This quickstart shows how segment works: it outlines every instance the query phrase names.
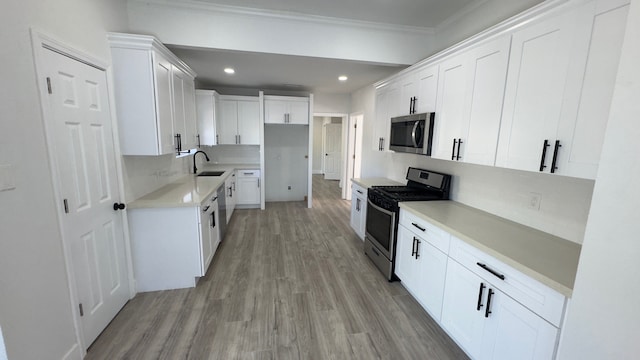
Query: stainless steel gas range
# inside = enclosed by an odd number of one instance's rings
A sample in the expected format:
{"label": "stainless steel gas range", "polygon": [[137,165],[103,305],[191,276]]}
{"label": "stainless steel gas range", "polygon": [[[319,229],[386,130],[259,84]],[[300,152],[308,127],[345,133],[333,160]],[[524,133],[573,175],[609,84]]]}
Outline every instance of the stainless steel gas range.
{"label": "stainless steel gas range", "polygon": [[399,202],[410,201],[448,200],[451,180],[451,176],[449,175],[427,170],[409,167],[406,176],[407,182],[406,186],[375,186],[369,189],[368,194],[366,222],[366,232],[364,246],[365,253],[381,271],[389,281],[395,280],[394,271],[394,264],[399,216]]}

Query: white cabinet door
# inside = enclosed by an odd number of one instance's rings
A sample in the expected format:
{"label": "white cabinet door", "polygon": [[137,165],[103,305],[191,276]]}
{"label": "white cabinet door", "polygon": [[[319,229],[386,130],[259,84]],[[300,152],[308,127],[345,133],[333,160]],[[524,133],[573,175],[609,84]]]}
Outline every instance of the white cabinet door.
{"label": "white cabinet door", "polygon": [[470,75],[467,99],[468,103],[468,128],[462,131],[459,141],[463,140],[458,145],[460,157],[455,159],[463,162],[494,166],[500,128],[501,116],[509,56],[510,36],[506,36],[479,46],[471,50],[469,55],[470,67]]}
{"label": "white cabinet door", "polygon": [[491,294],[490,301],[487,293],[487,301],[485,306],[489,306],[490,313],[484,318],[485,322],[483,333],[482,346],[479,358],[484,359],[502,359],[506,360],[517,359],[530,359],[543,360],[552,359],[554,354],[559,330],[502,292],[490,286],[489,290]]}
{"label": "white cabinet door", "polygon": [[200,144],[201,145],[212,146],[217,145],[216,138],[216,121],[217,99],[217,93],[213,91],[203,90],[196,90],[196,100],[197,122]]}
{"label": "white cabinet door", "polygon": [[237,205],[259,205],[261,200],[260,191],[260,170],[237,170]]}
{"label": "white cabinet door", "polygon": [[[585,32],[590,35],[589,45],[582,50],[586,53],[579,57],[585,60],[584,68],[579,66],[580,75],[583,81],[580,90],[575,92],[581,96],[575,113],[562,118],[558,130],[557,138],[563,146],[559,149],[556,174],[595,179],[608,119],[610,105],[615,83],[622,42],[625,30],[628,5],[613,9],[609,7],[599,9],[593,18],[591,31]],[[572,68],[576,63],[572,61]]]}
{"label": "white cabinet door", "polygon": [[217,144],[222,145],[233,144],[237,144],[238,126],[238,102],[233,100],[226,100],[222,99],[219,101],[220,107],[220,116],[217,122]]}
{"label": "white cabinet door", "polygon": [[518,31],[513,34],[499,142],[496,160],[496,165],[515,169],[534,171],[541,169],[541,161],[545,154],[547,167],[553,150],[552,146],[544,147],[545,141],[553,142],[561,115],[570,59],[578,15],[572,12],[552,18]]}
{"label": "white cabinet door", "polygon": [[488,291],[488,283],[455,261],[449,258],[448,262],[441,321],[441,324],[456,341],[467,353],[471,358],[479,358],[481,349],[484,323],[484,312],[486,304],[485,298]]}
{"label": "white cabinet door", "polygon": [[282,124],[286,123],[287,119],[286,115],[288,110],[287,102],[283,100],[269,99],[265,99],[265,124]]}
{"label": "white cabinet door", "polygon": [[185,135],[183,142],[183,149],[189,150],[200,146],[197,122],[195,99],[195,87],[194,80],[189,77],[185,83],[184,92]]}
{"label": "white cabinet door", "polygon": [[420,274],[421,276],[420,261],[415,256],[415,247],[416,243],[414,234],[403,226],[398,227],[395,261],[395,273],[400,279],[404,287],[417,298],[420,286]]}
{"label": "white cabinet door", "polygon": [[417,97],[418,89],[418,80],[416,72],[412,72],[404,76],[400,81],[400,94],[398,106],[401,115],[407,115],[413,113],[413,98]]}
{"label": "white cabinet door", "polygon": [[462,138],[465,131],[468,127],[468,103],[467,99],[468,93],[467,89],[469,78],[469,56],[466,52],[452,58],[440,64],[438,80],[439,81],[437,93],[438,94],[437,105],[434,128],[434,140],[432,150],[432,157],[440,159],[450,160],[454,160],[454,152],[458,139]]}
{"label": "white cabinet door", "polygon": [[200,227],[199,237],[200,243],[200,270],[201,275],[207,274],[206,272],[213,256],[213,247],[211,242],[212,216],[214,216],[214,210],[209,203],[211,201],[207,201],[200,209],[198,220]]}
{"label": "white cabinet door", "polygon": [[259,102],[257,101],[238,101],[237,109],[238,113],[237,118],[238,140],[238,144],[249,145],[260,145],[260,119]]}
{"label": "white cabinet door", "polygon": [[375,106],[375,118],[373,126],[372,151],[383,151],[384,147],[383,143],[385,139],[388,139],[390,129],[389,128],[390,120],[388,116],[388,92],[386,87],[376,89]]}
{"label": "white cabinet door", "polygon": [[353,183],[352,186],[351,214],[350,222],[351,226],[359,237],[364,241],[365,235],[366,226],[367,196],[367,191],[365,188]]}
{"label": "white cabinet door", "polygon": [[288,123],[293,124],[309,125],[309,102],[307,98],[305,101],[290,101],[288,105],[289,105],[288,116]]}
{"label": "white cabinet door", "polygon": [[172,65],[172,77],[173,111],[173,116],[174,136],[178,137],[176,147],[179,151],[190,149],[184,146],[187,141],[186,131],[185,110],[185,90],[187,79],[185,74],[176,67]]}
{"label": "white cabinet door", "polygon": [[[157,133],[159,145],[159,150],[158,155],[163,154],[169,154],[175,152],[174,133],[174,127],[172,104],[172,84],[171,63],[165,58],[158,53],[153,53],[155,79],[156,109]],[[141,129],[138,131],[150,131],[156,129]]]}
{"label": "white cabinet door", "polygon": [[417,75],[417,84],[418,82],[415,104],[416,113],[432,112],[436,111],[437,92],[438,82],[438,65],[434,65],[420,70]]}

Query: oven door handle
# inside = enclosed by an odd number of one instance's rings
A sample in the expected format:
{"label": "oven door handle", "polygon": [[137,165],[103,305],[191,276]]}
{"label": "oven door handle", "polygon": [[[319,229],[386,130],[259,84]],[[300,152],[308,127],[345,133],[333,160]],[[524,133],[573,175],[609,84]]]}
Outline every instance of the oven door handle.
{"label": "oven door handle", "polygon": [[395,219],[395,212],[387,210],[376,205],[372,203],[370,199],[367,199],[368,204],[372,206],[375,209],[383,213],[393,217],[394,221]]}
{"label": "oven door handle", "polygon": [[417,128],[419,125],[420,121],[415,121],[412,131],[411,136],[414,147],[416,148],[418,147],[418,143],[416,138],[417,136]]}

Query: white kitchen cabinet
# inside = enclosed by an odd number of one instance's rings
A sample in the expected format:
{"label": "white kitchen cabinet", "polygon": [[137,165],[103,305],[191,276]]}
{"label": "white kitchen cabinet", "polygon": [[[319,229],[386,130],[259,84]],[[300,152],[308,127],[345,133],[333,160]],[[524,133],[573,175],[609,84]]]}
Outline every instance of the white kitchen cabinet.
{"label": "white kitchen cabinet", "polygon": [[173,105],[173,123],[174,133],[176,137],[177,144],[176,148],[178,152],[187,151],[196,147],[197,143],[196,138],[197,134],[196,127],[195,102],[195,95],[194,82],[193,78],[179,68],[172,65],[172,83]]}
{"label": "white kitchen cabinet", "polygon": [[390,83],[376,89],[375,112],[375,119],[373,129],[372,147],[374,151],[388,151],[389,147],[390,123],[390,118],[401,115],[398,111],[400,99],[400,89],[398,83]]}
{"label": "white kitchen cabinet", "polygon": [[450,258],[448,264],[442,314],[442,325],[459,345],[474,359],[553,359],[559,330],[534,313],[499,290],[490,282],[482,278]]}
{"label": "white kitchen cabinet", "polygon": [[256,169],[238,169],[236,172],[237,183],[236,202],[237,206],[246,208],[253,207],[251,208],[259,207],[261,202],[260,179],[260,170]]}
{"label": "white kitchen cabinet", "polygon": [[309,125],[309,98],[305,97],[264,96],[265,124],[296,124]]}
{"label": "white kitchen cabinet", "polygon": [[259,145],[260,141],[259,130],[260,126],[259,101],[257,97],[221,95],[219,100],[220,110],[219,117],[217,120],[218,145],[234,144],[251,145]]}
{"label": "white kitchen cabinet", "polygon": [[351,207],[350,224],[360,239],[364,240],[365,236],[366,228],[367,196],[367,189],[355,183],[352,183],[352,194]]}
{"label": "white kitchen cabinet", "polygon": [[[114,86],[121,151],[123,155],[159,155],[175,153],[176,149],[175,115],[173,110],[178,108],[183,121],[177,125],[182,130],[185,119],[185,108],[184,92],[178,96],[174,96],[174,74],[181,73],[184,78],[192,80],[186,86],[193,86],[193,79],[196,75],[190,68],[174,55],[156,39],[150,36],[114,33],[109,33],[108,38],[111,49],[113,66]],[[188,120],[195,122],[195,118]]]}
{"label": "white kitchen cabinet", "polygon": [[235,172],[225,180],[226,206],[226,213],[227,219],[225,220],[229,223],[233,214],[234,208],[235,210],[237,199],[236,188],[237,186],[236,181],[236,177]]}
{"label": "white kitchen cabinet", "polygon": [[214,193],[205,200],[200,206],[161,208],[137,208],[128,210],[129,225],[131,237],[134,274],[136,281],[136,291],[141,292],[194,287],[198,277],[204,276],[212,260],[219,243],[218,214],[217,201]]}
{"label": "white kitchen cabinet", "polygon": [[504,96],[504,87],[507,71],[510,40],[509,35],[477,46],[445,61],[440,65],[440,69],[436,115],[433,157],[441,159],[452,160],[485,165],[494,165],[500,127],[501,113]]}
{"label": "white kitchen cabinet", "polygon": [[201,146],[198,128],[195,95],[195,83],[193,78],[189,78],[184,89],[184,102],[185,124],[185,140],[183,140],[183,149],[187,150],[196,148]]}
{"label": "white kitchen cabinet", "polygon": [[438,65],[433,65],[417,69],[404,76],[401,80],[401,89],[400,102],[398,106],[402,115],[407,115],[413,113],[435,112],[436,108],[436,98],[438,82]]}
{"label": "white kitchen cabinet", "polygon": [[199,140],[198,146],[212,146],[217,145],[216,136],[216,128],[218,105],[218,92],[211,90],[196,90],[196,99],[197,121]]}
{"label": "white kitchen cabinet", "polygon": [[514,33],[511,52],[496,165],[509,168],[595,179],[613,90],[628,7],[620,7],[612,2],[599,2],[597,7],[591,2],[574,10],[530,26]]}

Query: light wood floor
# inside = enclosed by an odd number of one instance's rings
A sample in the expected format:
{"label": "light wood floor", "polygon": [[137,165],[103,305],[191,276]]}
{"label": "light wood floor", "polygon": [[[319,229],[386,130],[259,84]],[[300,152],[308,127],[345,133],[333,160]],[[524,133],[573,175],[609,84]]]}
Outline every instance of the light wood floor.
{"label": "light wood floor", "polygon": [[266,210],[235,210],[225,241],[220,245],[207,275],[201,279],[197,288],[137,294],[124,308],[89,349],[86,359],[466,359],[465,355],[444,333],[398,282],[388,283],[363,253],[362,242],[349,227],[350,202],[341,200],[337,181],[326,181],[316,174],[313,179],[314,209],[306,209],[303,202],[268,203]]}

